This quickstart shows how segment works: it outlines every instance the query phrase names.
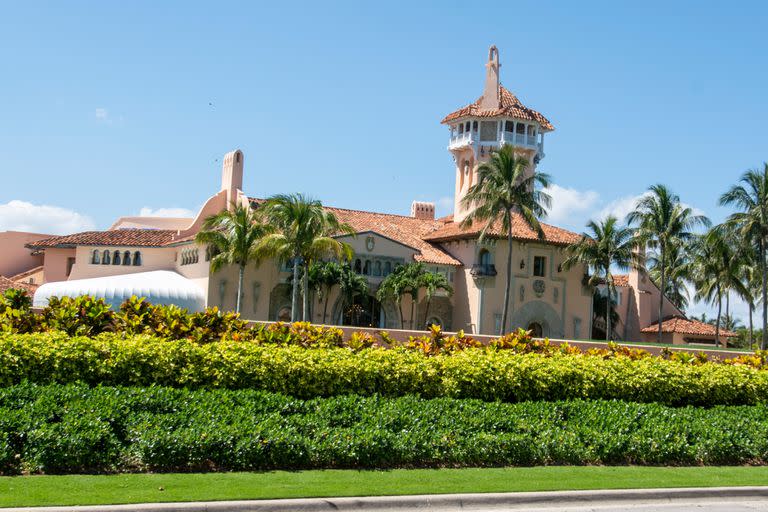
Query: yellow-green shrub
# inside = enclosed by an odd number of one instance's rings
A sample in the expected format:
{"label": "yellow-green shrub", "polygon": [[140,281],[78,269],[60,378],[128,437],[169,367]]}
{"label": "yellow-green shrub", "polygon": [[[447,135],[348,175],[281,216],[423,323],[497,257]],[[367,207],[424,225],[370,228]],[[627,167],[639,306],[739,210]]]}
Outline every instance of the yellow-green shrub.
{"label": "yellow-green shrub", "polygon": [[426,397],[460,397],[513,402],[529,400],[594,399],[618,399],[639,402],[657,402],[674,405],[754,404],[768,400],[768,372],[747,366],[706,363],[692,364],[653,357],[636,359],[620,356],[608,358],[561,354],[518,354],[505,350],[468,349],[450,354],[425,357],[420,353],[402,348],[386,349],[376,347],[355,351],[345,348],[307,349],[295,346],[282,346],[226,341],[201,344],[186,339],[170,341],[146,336],[122,337],[112,334],[103,334],[95,338],[66,336],[62,333],[0,335],[0,385],[6,386],[27,380],[40,383],[81,381],[91,384],[120,385],[156,385],[196,387],[261,389],[305,398],[346,394],[399,396],[414,393]]}

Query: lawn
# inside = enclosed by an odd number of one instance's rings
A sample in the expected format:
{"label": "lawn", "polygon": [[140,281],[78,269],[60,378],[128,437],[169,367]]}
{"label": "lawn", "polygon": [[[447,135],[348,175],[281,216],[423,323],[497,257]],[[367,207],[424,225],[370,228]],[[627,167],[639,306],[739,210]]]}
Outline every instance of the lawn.
{"label": "lawn", "polygon": [[534,491],[598,489],[764,485],[768,483],[768,467],[655,467],[556,466],[552,467],[396,470],[384,471],[324,470],[314,471],[246,473],[85,475],[0,477],[0,507],[60,505],[83,505],[208,500],[231,500],[343,496]]}

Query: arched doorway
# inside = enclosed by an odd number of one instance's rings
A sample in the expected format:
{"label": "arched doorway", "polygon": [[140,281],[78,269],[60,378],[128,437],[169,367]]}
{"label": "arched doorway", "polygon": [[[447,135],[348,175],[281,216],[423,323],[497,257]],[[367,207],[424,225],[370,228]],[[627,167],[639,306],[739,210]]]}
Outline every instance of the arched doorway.
{"label": "arched doorway", "polygon": [[386,314],[381,304],[375,297],[369,295],[367,296],[357,296],[353,299],[352,304],[346,305],[341,312],[341,324],[344,325],[362,327],[377,327],[382,328],[387,326],[386,319]]}
{"label": "arched doorway", "polygon": [[543,335],[543,328],[541,324],[537,322],[532,322],[528,325],[527,330],[530,331],[532,337],[537,338],[541,338]]}

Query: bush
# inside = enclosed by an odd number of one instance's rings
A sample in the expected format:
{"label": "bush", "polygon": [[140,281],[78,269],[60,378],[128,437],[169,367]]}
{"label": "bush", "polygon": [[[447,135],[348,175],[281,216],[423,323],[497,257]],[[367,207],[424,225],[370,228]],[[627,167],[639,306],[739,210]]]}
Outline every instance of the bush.
{"label": "bush", "polygon": [[768,400],[768,372],[743,365],[684,362],[653,357],[633,358],[624,356],[594,357],[556,353],[548,355],[501,350],[471,349],[425,357],[421,353],[403,348],[384,349],[374,347],[357,351],[339,347],[311,350],[295,346],[280,346],[226,341],[201,344],[186,339],[172,341],[146,336],[122,337],[108,332],[95,338],[66,336],[62,332],[42,334],[0,334],[0,385],[7,386],[27,380],[39,383],[68,383],[80,381],[93,385],[154,385],[199,388],[259,389],[304,398],[350,394],[397,396],[416,394],[425,397],[476,398],[489,401],[517,402],[534,400],[615,399],[639,402],[658,402],[670,405],[756,404]]}
{"label": "bush", "polygon": [[0,389],[0,446],[0,473],[36,472],[237,470],[360,467],[463,466],[564,464],[764,464],[768,459],[768,409],[765,405],[704,408],[687,407],[674,409],[657,404],[641,404],[613,401],[530,402],[517,404],[489,403],[473,400],[342,396],[304,401],[282,395],[249,390],[191,390],[155,387],[144,388],[24,385]]}

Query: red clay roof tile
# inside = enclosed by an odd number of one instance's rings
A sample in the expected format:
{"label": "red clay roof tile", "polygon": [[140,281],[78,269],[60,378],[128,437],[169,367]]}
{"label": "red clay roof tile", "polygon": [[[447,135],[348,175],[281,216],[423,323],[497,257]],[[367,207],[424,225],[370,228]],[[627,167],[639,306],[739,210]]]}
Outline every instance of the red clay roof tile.
{"label": "red clay roof tile", "polygon": [[551,131],[554,127],[547,118],[540,113],[522,104],[516,96],[504,87],[500,85],[500,104],[498,109],[482,109],[479,107],[482,97],[478,98],[475,102],[449,114],[440,123],[445,124],[466,117],[491,117],[504,116],[513,118],[538,122],[544,130]]}
{"label": "red clay roof tile", "polygon": [[[677,316],[667,318],[662,321],[662,333],[675,333],[710,336],[715,336],[716,326],[696,320],[689,319]],[[658,332],[658,321],[645,328],[640,330],[644,333],[653,333]],[[720,336],[727,337],[736,337],[738,333],[720,328]]]}
{"label": "red clay roof tile", "polygon": [[114,246],[159,247],[171,242],[177,231],[173,230],[133,229],[119,229],[108,231],[91,231],[62,236],[56,236],[34,241],[25,246],[35,249],[39,248],[75,246],[79,245]]}

